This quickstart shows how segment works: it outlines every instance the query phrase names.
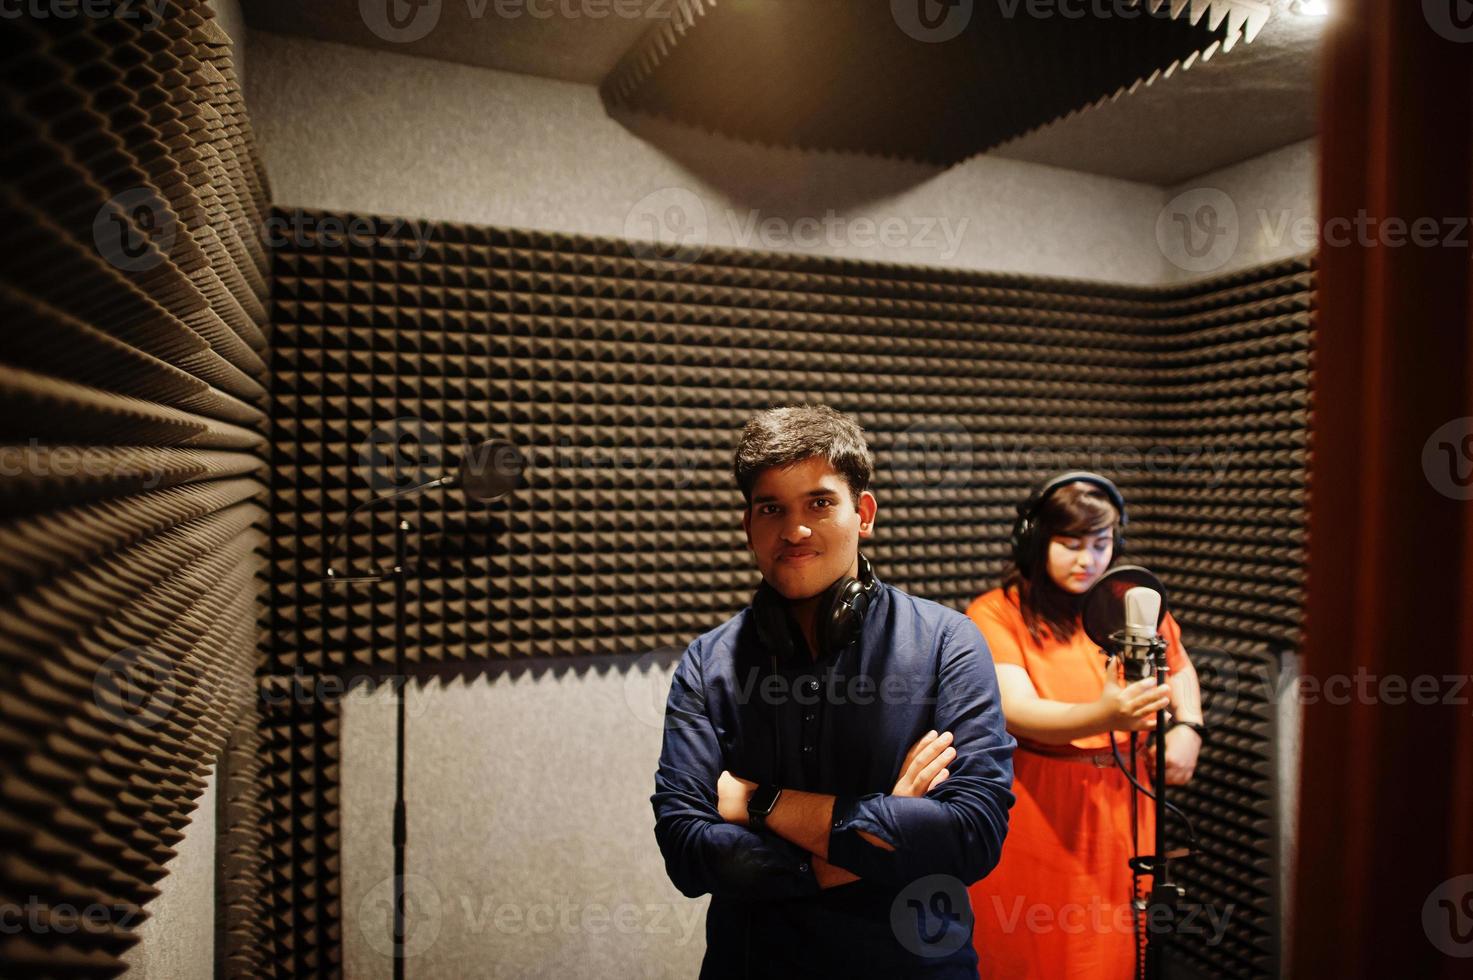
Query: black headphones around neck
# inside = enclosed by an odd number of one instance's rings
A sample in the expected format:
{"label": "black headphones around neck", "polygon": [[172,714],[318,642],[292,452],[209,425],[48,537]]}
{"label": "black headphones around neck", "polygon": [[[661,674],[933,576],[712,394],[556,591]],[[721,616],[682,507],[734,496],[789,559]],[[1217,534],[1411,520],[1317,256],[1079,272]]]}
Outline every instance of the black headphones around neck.
{"label": "black headphones around neck", "polygon": [[1103,491],[1110,499],[1120,515],[1114,533],[1114,552],[1117,556],[1122,552],[1124,544],[1124,529],[1128,520],[1123,496],[1117,486],[1106,477],[1089,471],[1078,470],[1066,472],[1050,478],[1035,487],[1024,502],[1018,506],[1016,519],[1012,529],[1010,541],[1013,561],[1025,575],[1030,572],[1027,559],[1034,545],[1034,537],[1037,532],[1038,511],[1051,495],[1063,486],[1075,482],[1085,482]]}
{"label": "black headphones around neck", "polygon": [[[880,585],[867,558],[862,553],[859,557],[859,577],[841,576],[820,595],[816,615],[816,637],[819,657],[825,657],[844,650],[858,639],[866,616],[880,592]],[[776,657],[785,658],[794,653],[786,599],[764,581],[757,589],[752,601],[755,623],[760,640]]]}

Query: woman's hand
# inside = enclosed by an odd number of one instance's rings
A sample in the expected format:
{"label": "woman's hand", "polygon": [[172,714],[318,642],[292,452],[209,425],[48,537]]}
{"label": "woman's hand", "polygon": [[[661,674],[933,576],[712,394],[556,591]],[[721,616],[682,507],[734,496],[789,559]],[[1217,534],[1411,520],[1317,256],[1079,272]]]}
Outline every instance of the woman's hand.
{"label": "woman's hand", "polygon": [[1109,731],[1151,731],[1156,727],[1156,713],[1171,704],[1171,691],[1167,685],[1158,685],[1154,678],[1146,678],[1122,688],[1119,683],[1119,658],[1111,657],[1106,664],[1104,689],[1098,703]]}
{"label": "woman's hand", "polygon": [[[1186,785],[1192,778],[1197,763],[1202,741],[1196,731],[1185,725],[1178,725],[1169,729],[1166,734],[1166,784],[1173,786]],[[1148,768],[1155,773],[1155,746],[1150,744],[1147,751]]]}
{"label": "woman's hand", "polygon": [[956,757],[956,751],[952,744],[953,737],[951,732],[938,733],[934,730],[921,737],[909,750],[902,766],[902,770],[891,795],[905,797],[918,797],[924,795],[944,781],[950,775],[946,765]]}

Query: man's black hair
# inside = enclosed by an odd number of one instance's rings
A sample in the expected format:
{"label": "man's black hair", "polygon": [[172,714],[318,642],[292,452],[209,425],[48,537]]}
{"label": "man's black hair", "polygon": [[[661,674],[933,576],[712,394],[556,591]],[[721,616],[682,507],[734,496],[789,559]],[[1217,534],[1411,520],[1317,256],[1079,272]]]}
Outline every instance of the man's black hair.
{"label": "man's black hair", "polygon": [[753,488],[761,473],[773,467],[785,467],[813,457],[823,457],[846,481],[856,506],[861,494],[870,488],[874,472],[874,459],[862,429],[854,420],[825,404],[787,406],[763,411],[747,422],[734,456],[734,475],[745,500],[750,507]]}

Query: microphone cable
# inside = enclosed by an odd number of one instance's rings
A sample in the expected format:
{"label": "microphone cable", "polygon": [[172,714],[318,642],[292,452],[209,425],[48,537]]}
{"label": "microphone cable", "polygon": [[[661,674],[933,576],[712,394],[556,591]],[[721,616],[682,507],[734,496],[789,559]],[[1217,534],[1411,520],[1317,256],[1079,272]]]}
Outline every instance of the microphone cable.
{"label": "microphone cable", "polygon": [[[1137,791],[1155,802],[1156,798],[1155,793],[1145,788],[1126,767],[1112,733],[1111,738],[1111,749],[1117,766]],[[1176,815],[1185,826],[1189,840],[1194,851],[1199,848],[1200,843],[1191,820],[1184,811],[1168,800],[1165,804],[1165,809]]]}

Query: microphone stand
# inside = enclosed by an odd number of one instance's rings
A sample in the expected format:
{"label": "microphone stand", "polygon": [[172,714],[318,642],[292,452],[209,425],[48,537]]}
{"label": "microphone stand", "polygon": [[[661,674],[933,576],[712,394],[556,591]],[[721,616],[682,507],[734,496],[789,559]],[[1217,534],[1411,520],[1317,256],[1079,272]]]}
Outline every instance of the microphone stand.
{"label": "microphone stand", "polygon": [[[347,523],[340,531],[328,555],[327,583],[347,585],[388,581],[394,582],[394,678],[390,681],[395,693],[396,722],[395,787],[393,818],[392,940],[394,980],[405,980],[405,855],[407,843],[407,809],[405,795],[405,761],[407,676],[404,671],[407,636],[407,536],[411,525],[402,518],[395,521],[394,565],[387,571],[372,575],[351,577],[338,576],[330,564],[338,544],[346,533]],[[442,479],[367,502],[354,510],[348,521],[361,510],[447,484],[448,480]]]}
{"label": "microphone stand", "polygon": [[393,940],[394,980],[404,980],[405,914],[404,880],[407,837],[407,813],[405,797],[405,758],[407,677],[404,671],[406,636],[406,539],[410,524],[402,519],[395,523],[395,563],[393,571],[395,610],[396,734],[395,789],[393,833],[394,866],[393,877]]}
{"label": "microphone stand", "polygon": [[[1136,911],[1144,913],[1146,924],[1146,949],[1143,975],[1146,980],[1163,980],[1165,965],[1165,953],[1176,930],[1179,908],[1185,900],[1185,890],[1170,879],[1170,860],[1166,838],[1167,799],[1166,782],[1166,748],[1167,710],[1163,708],[1157,711],[1154,734],[1155,763],[1153,803],[1155,815],[1154,854],[1134,857],[1128,862],[1136,877],[1149,873],[1153,879],[1148,899],[1132,901]],[[1125,662],[1131,661],[1122,651],[1144,647],[1144,663],[1150,668],[1159,686],[1167,683],[1166,641],[1157,634],[1146,640],[1128,635],[1126,629],[1111,634],[1110,639]],[[1137,790],[1145,791],[1127,771],[1127,777]],[[1120,757],[1111,737],[1118,764]]]}
{"label": "microphone stand", "polygon": [[353,577],[338,576],[331,564],[354,517],[360,511],[435,489],[459,488],[473,499],[488,501],[510,493],[526,465],[512,444],[504,440],[485,441],[462,455],[459,472],[390,493],[363,503],[352,511],[327,551],[325,582],[331,585],[394,581],[394,677],[391,682],[396,692],[395,794],[393,824],[394,871],[393,882],[393,973],[395,980],[403,980],[405,968],[405,854],[407,842],[407,807],[405,797],[406,694],[408,678],[405,671],[407,642],[406,585],[409,572],[406,557],[409,523],[401,518],[395,521],[395,564],[386,572],[382,570],[373,575]]}

